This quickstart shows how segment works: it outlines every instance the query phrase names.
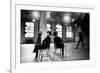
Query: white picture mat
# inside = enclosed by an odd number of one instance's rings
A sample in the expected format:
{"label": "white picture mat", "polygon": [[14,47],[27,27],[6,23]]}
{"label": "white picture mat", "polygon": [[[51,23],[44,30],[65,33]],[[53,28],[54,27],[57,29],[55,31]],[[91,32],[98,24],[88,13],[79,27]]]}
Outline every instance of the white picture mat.
{"label": "white picture mat", "polygon": [[[34,71],[44,70],[42,71],[48,70],[63,69],[65,69],[71,67],[76,67],[74,68],[79,67],[90,66],[95,64],[95,43],[94,45],[95,39],[95,16],[94,9],[92,8],[88,9],[90,8],[85,8],[87,9],[83,8],[82,9],[80,8],[67,8],[67,6],[63,8],[64,7],[55,7],[51,6],[53,7],[47,6],[46,8],[46,6],[30,5],[26,5],[16,4],[15,7],[12,7],[12,48],[11,52],[13,56],[12,55],[11,62],[12,66],[11,67],[13,71],[11,72],[18,72],[16,71],[20,72],[23,71],[21,72],[28,71],[32,71],[36,72]],[[20,64],[20,27],[21,29],[20,24],[20,11],[21,9],[30,10],[40,10],[44,11],[42,10],[46,11],[44,10],[49,11],[47,10],[52,11],[63,11],[68,12],[66,11],[71,12],[89,12],[90,14],[90,60],[77,61],[73,61],[57,62],[50,62],[34,63],[26,63]]]}

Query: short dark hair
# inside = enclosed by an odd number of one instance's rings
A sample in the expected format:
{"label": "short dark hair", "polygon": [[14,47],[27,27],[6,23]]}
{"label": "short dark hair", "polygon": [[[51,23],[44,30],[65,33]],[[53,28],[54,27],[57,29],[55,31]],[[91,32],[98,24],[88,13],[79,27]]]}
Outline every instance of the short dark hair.
{"label": "short dark hair", "polygon": [[47,34],[48,32],[51,36],[52,35],[51,31],[47,31]]}
{"label": "short dark hair", "polygon": [[41,36],[42,34],[43,33],[38,33],[38,36]]}

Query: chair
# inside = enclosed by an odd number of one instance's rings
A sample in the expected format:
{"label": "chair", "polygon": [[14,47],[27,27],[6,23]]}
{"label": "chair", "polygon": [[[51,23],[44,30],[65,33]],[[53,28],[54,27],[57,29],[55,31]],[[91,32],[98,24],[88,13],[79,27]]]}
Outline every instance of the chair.
{"label": "chair", "polygon": [[39,50],[39,57],[40,61],[43,61],[43,57],[48,57],[49,55],[48,56],[49,49],[47,48],[48,49],[43,49]]}
{"label": "chair", "polygon": [[[55,53],[60,55],[61,57],[62,55],[62,47],[59,47],[55,45]],[[58,54],[57,51],[59,48],[60,52]]]}

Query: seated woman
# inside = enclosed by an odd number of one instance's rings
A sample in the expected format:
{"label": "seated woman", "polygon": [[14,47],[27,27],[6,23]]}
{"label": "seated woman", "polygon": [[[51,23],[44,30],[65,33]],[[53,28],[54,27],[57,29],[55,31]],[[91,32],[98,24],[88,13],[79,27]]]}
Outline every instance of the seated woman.
{"label": "seated woman", "polygon": [[49,49],[50,47],[51,39],[51,35],[52,35],[50,31],[47,31],[47,36],[42,42],[42,49]]}
{"label": "seated woman", "polygon": [[[43,50],[46,50],[46,56],[50,56],[49,52],[51,40],[51,32],[49,31],[47,31],[47,36],[42,42],[42,44],[40,50],[39,48],[40,52],[43,52]],[[43,54],[39,55],[41,56],[41,62],[42,60]]]}
{"label": "seated woman", "polygon": [[41,42],[41,33],[38,34],[37,43],[36,41],[35,47],[33,52],[36,52],[35,60],[37,60],[38,56],[38,52],[39,50],[50,49],[51,38],[51,34],[52,35],[50,31],[47,31],[47,37],[42,41],[42,45]]}
{"label": "seated woman", "polygon": [[62,52],[62,57],[64,57],[64,45],[63,40],[59,37],[58,36],[58,32],[56,31],[53,33],[54,37],[54,41],[55,49],[60,48],[61,48]]}

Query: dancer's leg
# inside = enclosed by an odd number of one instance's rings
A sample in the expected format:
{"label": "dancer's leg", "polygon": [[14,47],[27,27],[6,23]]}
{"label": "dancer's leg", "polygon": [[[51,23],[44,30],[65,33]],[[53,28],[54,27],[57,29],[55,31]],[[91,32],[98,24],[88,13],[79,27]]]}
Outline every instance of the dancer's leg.
{"label": "dancer's leg", "polygon": [[81,40],[79,40],[75,49],[79,49],[78,48],[80,41]]}

